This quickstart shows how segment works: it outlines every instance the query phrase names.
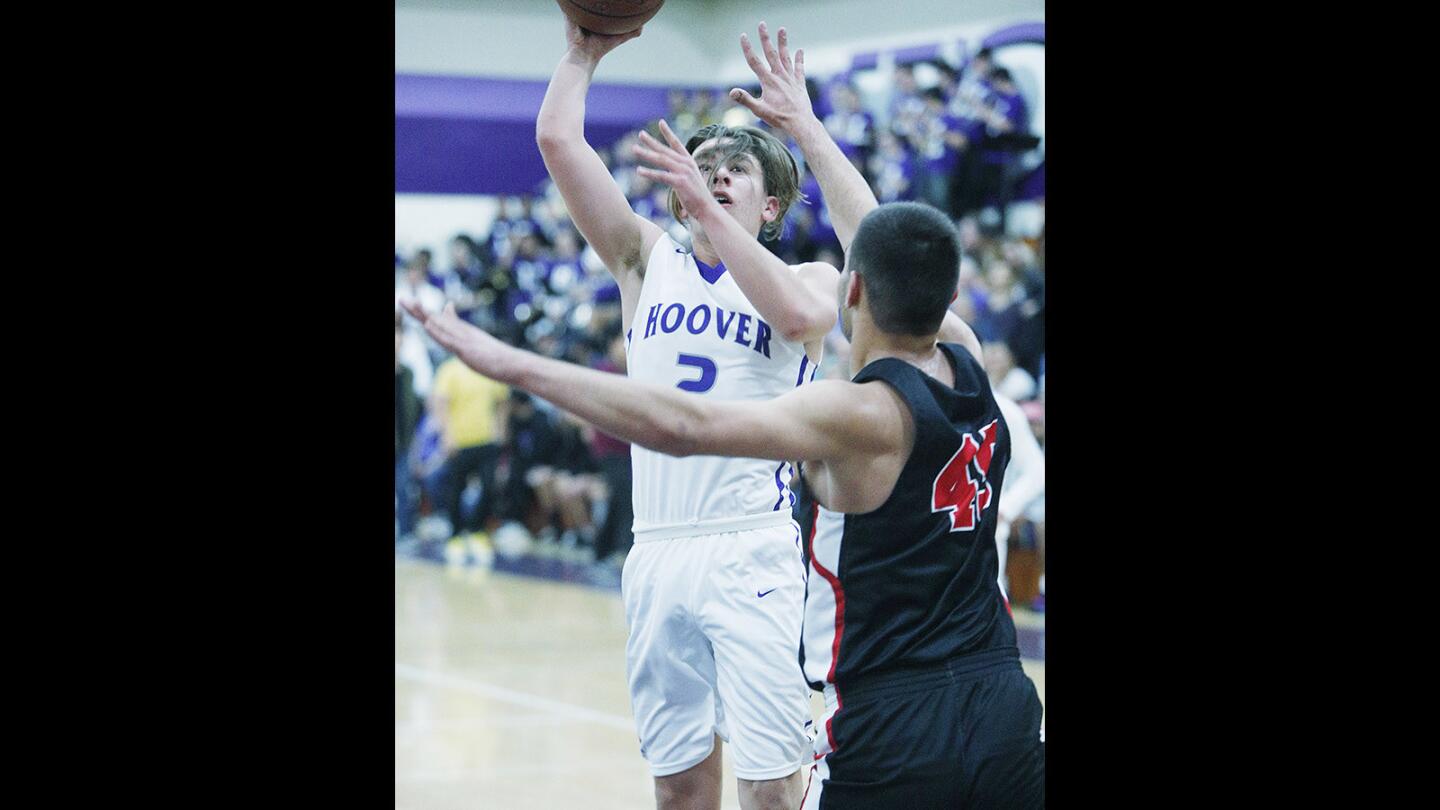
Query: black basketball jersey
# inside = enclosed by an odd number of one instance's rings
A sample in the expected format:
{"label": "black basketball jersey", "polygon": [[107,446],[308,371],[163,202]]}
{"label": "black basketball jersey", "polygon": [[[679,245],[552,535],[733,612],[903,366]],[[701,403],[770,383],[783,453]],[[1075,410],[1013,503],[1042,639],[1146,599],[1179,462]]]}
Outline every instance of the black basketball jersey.
{"label": "black basketball jersey", "polygon": [[870,363],[853,378],[856,383],[890,384],[909,406],[915,422],[915,445],[886,503],[866,514],[839,514],[822,508],[802,485],[798,507],[808,576],[801,662],[807,680],[816,691],[832,683],[842,690],[857,677],[927,666],[970,653],[1017,645],[1013,621],[999,585],[995,529],[1003,476],[1010,457],[1010,436],[982,366],[959,344],[939,344],[956,371],[953,389],[899,359],[885,358]]}

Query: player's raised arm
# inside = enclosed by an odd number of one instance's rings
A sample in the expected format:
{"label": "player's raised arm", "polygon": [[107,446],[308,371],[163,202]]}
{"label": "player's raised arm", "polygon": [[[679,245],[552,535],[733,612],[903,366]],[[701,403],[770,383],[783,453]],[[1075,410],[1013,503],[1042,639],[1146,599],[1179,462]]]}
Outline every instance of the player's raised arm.
{"label": "player's raised arm", "polygon": [[[760,314],[788,340],[805,343],[823,337],[836,322],[835,293],[838,269],[821,262],[806,263],[796,271],[762,245],[725,207],[746,206],[753,199],[738,188],[743,184],[763,195],[765,181],[761,164],[744,152],[722,159],[726,150],[721,147],[699,148],[693,156],[664,121],[659,121],[663,142],[642,131],[634,154],[647,165],[636,167],[640,175],[673,188],[686,214],[700,224],[707,239],[734,278],[737,285]],[[768,223],[781,214],[776,196],[754,197],[753,201],[762,207],[761,218]]]}
{"label": "player's raised arm", "polygon": [[904,436],[902,407],[885,387],[830,380],[804,385],[772,401],[718,401],[545,357],[507,345],[454,315],[453,304],[434,316],[405,301],[404,308],[425,326],[427,332],[468,366],[485,376],[530,392],[578,416],[617,438],[674,456],[716,455],[789,461],[800,459],[838,459],[861,455],[880,456],[898,451]]}
{"label": "player's raised arm", "polygon": [[584,137],[585,102],[595,68],[606,53],[640,34],[642,28],[626,34],[609,36],[584,31],[567,17],[565,21],[568,50],[554,71],[537,119],[536,139],[548,170],[563,198],[577,228],[615,276],[628,303],[637,299],[646,254],[661,234],[660,227],[635,214],[605,165]]}
{"label": "player's raised arm", "polygon": [[749,109],[765,122],[790,134],[801,148],[810,171],[814,174],[824,196],[842,251],[847,252],[861,221],[878,203],[871,188],[860,173],[843,153],[813,111],[805,84],[803,49],[797,50],[792,57],[789,51],[787,30],[783,27],[778,30],[778,46],[772,44],[766,24],[761,22],[759,32],[764,60],[757,54],[746,36],[741,34],[741,46],[747,62],[761,84],[761,95],[758,99],[739,87],[730,91],[731,98]]}

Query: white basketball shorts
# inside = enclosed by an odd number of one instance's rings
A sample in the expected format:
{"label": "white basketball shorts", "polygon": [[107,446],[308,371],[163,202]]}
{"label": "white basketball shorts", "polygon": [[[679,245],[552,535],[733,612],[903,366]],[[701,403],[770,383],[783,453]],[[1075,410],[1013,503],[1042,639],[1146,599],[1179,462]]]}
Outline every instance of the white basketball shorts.
{"label": "white basketball shorts", "polygon": [[805,728],[811,718],[807,685],[798,661],[805,586],[798,527],[793,520],[763,528],[636,541],[623,565],[622,590],[628,626],[627,667],[630,695],[642,752],[656,778],[682,772],[704,761],[713,751],[715,733],[731,746],[735,775],[751,781],[786,777],[808,762],[810,741]]}

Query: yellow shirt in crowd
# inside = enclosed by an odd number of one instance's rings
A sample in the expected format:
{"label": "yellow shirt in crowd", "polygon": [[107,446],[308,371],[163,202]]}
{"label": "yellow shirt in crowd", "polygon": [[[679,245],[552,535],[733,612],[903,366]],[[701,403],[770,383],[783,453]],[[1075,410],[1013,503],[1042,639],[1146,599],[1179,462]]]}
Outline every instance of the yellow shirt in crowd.
{"label": "yellow shirt in crowd", "polygon": [[509,387],[475,372],[456,358],[452,357],[443,362],[437,370],[433,383],[433,393],[444,399],[446,406],[445,424],[448,437],[456,450],[490,443],[496,440],[498,426],[494,424],[496,405],[509,397]]}

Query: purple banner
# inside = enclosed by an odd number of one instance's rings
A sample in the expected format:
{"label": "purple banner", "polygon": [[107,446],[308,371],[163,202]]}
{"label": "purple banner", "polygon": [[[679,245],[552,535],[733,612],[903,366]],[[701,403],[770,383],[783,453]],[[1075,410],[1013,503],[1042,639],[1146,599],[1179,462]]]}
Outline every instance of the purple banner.
{"label": "purple banner", "polygon": [[939,54],[939,44],[928,44],[924,45],[907,47],[895,51],[894,60],[897,65],[904,65],[936,58]]}
{"label": "purple banner", "polygon": [[982,47],[997,48],[1006,45],[1025,43],[1044,44],[1045,40],[1045,24],[1041,22],[1020,24],[1002,29],[991,34],[982,40]]}
{"label": "purple banner", "polygon": [[[535,191],[548,175],[535,142],[535,123],[548,81],[407,75],[396,74],[396,133],[395,193],[474,194],[520,194]],[[595,147],[609,146],[625,134],[666,115],[668,87],[599,84],[592,86],[587,101],[585,138]]]}

